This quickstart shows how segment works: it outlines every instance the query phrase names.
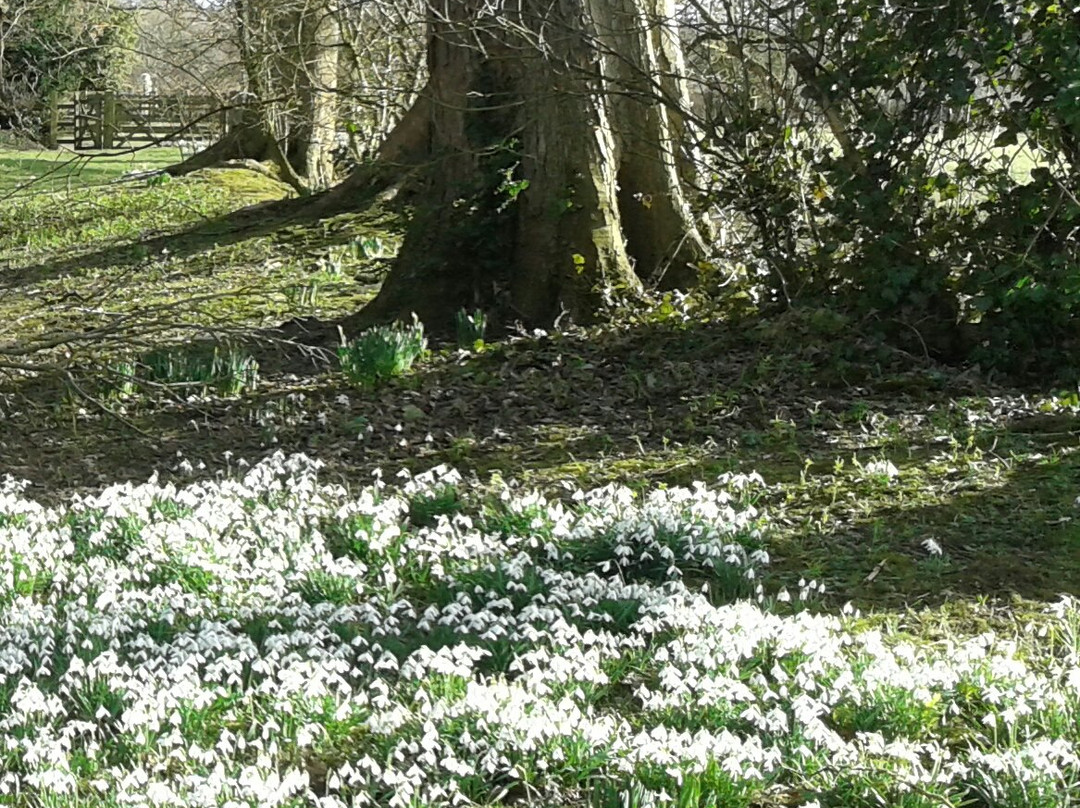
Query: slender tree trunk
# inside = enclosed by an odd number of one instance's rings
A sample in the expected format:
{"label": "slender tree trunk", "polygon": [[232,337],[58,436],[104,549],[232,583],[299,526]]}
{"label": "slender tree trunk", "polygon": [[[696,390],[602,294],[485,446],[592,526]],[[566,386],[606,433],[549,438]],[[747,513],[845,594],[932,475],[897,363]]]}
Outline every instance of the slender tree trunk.
{"label": "slender tree trunk", "polygon": [[[670,110],[687,96],[677,71],[682,66],[678,43],[660,24],[670,0],[523,0],[491,13],[491,4],[478,0],[440,0],[432,5],[428,60],[430,81],[418,104],[383,146],[374,175],[388,183],[387,162],[423,170],[418,208],[400,254],[378,297],[352,321],[355,327],[416,313],[433,329],[447,329],[457,308],[480,306],[508,318],[542,326],[567,316],[581,322],[597,319],[615,301],[640,299],[643,279],[691,282],[704,249],[681,187],[677,117]],[[371,189],[372,173],[349,180],[333,195],[337,199]]]}
{"label": "slender tree trunk", "polygon": [[309,189],[318,190],[330,187],[334,181],[333,151],[335,144],[337,117],[338,42],[340,38],[336,15],[328,6],[321,4],[299,17],[298,24],[299,47],[295,66],[299,108],[295,130],[291,138],[295,144],[296,162]]}

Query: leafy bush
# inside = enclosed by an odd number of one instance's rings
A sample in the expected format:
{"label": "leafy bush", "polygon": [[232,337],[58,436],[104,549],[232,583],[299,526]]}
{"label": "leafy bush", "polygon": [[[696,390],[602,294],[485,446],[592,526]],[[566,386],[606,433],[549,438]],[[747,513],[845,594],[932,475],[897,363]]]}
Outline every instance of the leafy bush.
{"label": "leafy bush", "polygon": [[[710,128],[702,147],[713,178],[708,196],[716,215],[724,220],[722,242],[748,292],[762,307],[829,304],[848,312],[906,350],[948,361],[971,361],[1012,372],[1066,376],[1080,369],[1075,319],[1080,308],[1080,130],[1080,71],[1075,57],[1080,18],[1051,3],[1018,7],[1008,0],[897,8],[882,0],[857,0],[839,7],[831,0],[814,0],[793,8],[779,25],[799,36],[762,53],[755,4],[723,34],[725,49],[705,44],[695,54],[716,77],[704,91]],[[808,59],[805,42],[823,42],[824,52]],[[845,37],[834,37],[840,13]]]}
{"label": "leafy bush", "polygon": [[427,346],[422,324],[414,314],[412,325],[395,324],[388,326],[378,326],[367,330],[351,341],[347,341],[342,330],[338,356],[342,370],[350,381],[365,388],[371,388],[390,378],[404,374],[425,353]]}
{"label": "leafy bush", "polygon": [[3,77],[3,104],[0,110],[0,128],[30,132],[43,123],[50,93],[65,93],[82,89],[117,89],[132,69],[137,31],[134,13],[111,3],[83,3],[70,0],[56,0],[48,3],[20,3],[15,7],[19,10],[5,19],[4,46],[0,53],[0,67]]}

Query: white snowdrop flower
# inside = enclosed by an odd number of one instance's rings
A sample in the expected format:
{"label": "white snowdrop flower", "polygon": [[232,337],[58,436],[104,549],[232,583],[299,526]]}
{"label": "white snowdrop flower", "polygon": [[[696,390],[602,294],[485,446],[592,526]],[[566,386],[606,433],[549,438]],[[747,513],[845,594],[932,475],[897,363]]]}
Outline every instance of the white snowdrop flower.
{"label": "white snowdrop flower", "polygon": [[932,556],[939,557],[943,555],[943,550],[939,542],[934,537],[925,538],[922,543],[923,548]]}
{"label": "white snowdrop flower", "polygon": [[1065,671],[1064,684],[1073,691],[1073,695],[1080,695],[1080,664],[1074,663]]}
{"label": "white snowdrop flower", "polygon": [[[451,804],[462,797],[455,778],[510,774],[519,755],[534,755],[537,769],[559,763],[550,739],[570,735],[626,777],[641,763],[697,774],[713,759],[734,779],[761,779],[781,766],[779,749],[726,732],[692,732],[631,730],[624,718],[595,712],[590,685],[605,685],[610,664],[644,654],[649,686],[630,681],[643,714],[733,706],[757,733],[802,735],[806,757],[827,755],[834,766],[857,765],[870,752],[890,758],[900,787],[957,781],[999,765],[1019,778],[1070,765],[1068,745],[1026,741],[1021,750],[958,750],[953,760],[931,745],[861,734],[847,741],[829,728],[828,717],[841,701],[864,705],[881,689],[900,689],[926,704],[967,682],[1014,723],[1053,704],[1064,711],[1080,689],[1077,666],[1062,658],[1049,665],[990,634],[932,647],[898,642],[882,632],[845,633],[841,617],[775,615],[749,600],[717,608],[676,579],[660,583],[620,577],[641,563],[699,570],[709,561],[759,569],[767,559],[745,550],[738,531],[753,529],[732,488],[718,493],[703,486],[639,495],[618,486],[571,496],[580,504],[569,510],[509,487],[504,507],[559,538],[486,536],[481,521],[453,515],[422,531],[407,528],[408,498],[380,483],[355,494],[317,481],[315,461],[274,455],[239,479],[151,491],[129,486],[81,502],[80,508],[111,508],[115,520],[137,513],[147,525],[126,566],[95,558],[76,568],[72,533],[24,533],[41,568],[50,563],[67,600],[43,605],[23,598],[0,626],[0,678],[17,685],[0,729],[10,729],[12,720],[51,728],[31,744],[0,732],[0,748],[33,763],[38,778],[64,777],[72,743],[99,755],[96,723],[68,718],[67,700],[89,682],[101,681],[125,699],[118,729],[155,740],[158,761],[145,769],[153,788],[141,788],[119,767],[102,776],[122,804],[197,805],[282,804],[308,789],[302,773],[281,768],[281,748],[318,744],[324,715],[345,723],[363,714],[365,729],[394,745],[377,765],[364,749],[326,777],[356,804],[373,804],[371,788],[399,787],[402,801]],[[221,717],[227,727],[247,714],[253,697],[266,706],[252,739],[224,730],[207,749],[182,737],[182,711],[206,709],[231,693],[241,696]],[[623,569],[574,573],[560,563],[597,536],[627,549]],[[440,625],[461,637],[435,651],[423,644],[399,665],[377,638]],[[347,522],[358,516],[370,557],[363,564],[329,554],[324,520]],[[395,552],[453,592],[442,607],[383,588],[414,573],[389,558]],[[308,604],[298,592],[314,573],[355,580],[347,605]],[[175,581],[146,590],[141,582],[174,559],[213,576],[211,591],[195,593]],[[506,678],[479,673],[479,636],[513,644]],[[74,657],[54,695],[32,686],[55,652]],[[417,495],[438,491],[450,471],[403,477]],[[635,623],[619,629],[600,603],[637,603]],[[192,512],[160,518],[150,511],[155,498]],[[1075,620],[1075,606],[1048,606],[1047,619]],[[446,723],[472,728],[444,741]],[[263,628],[257,644],[245,633],[254,620]],[[333,794],[303,798],[338,808]],[[748,662],[771,657],[770,668],[746,670]],[[0,788],[26,787],[2,773]],[[241,772],[228,759],[258,760]],[[802,598],[822,587],[801,581]],[[953,702],[944,708],[948,721],[960,707]],[[341,637],[330,626],[359,632]],[[930,772],[922,761],[945,761]],[[461,680],[446,691],[446,677]]]}

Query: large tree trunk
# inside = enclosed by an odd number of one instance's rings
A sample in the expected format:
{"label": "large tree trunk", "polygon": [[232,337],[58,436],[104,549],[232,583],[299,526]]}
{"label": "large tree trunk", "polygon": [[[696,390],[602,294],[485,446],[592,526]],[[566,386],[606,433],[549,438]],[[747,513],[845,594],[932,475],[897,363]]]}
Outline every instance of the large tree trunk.
{"label": "large tree trunk", "polygon": [[[580,322],[594,320],[615,300],[639,298],[643,279],[691,282],[704,251],[680,184],[677,120],[671,111],[686,95],[675,69],[682,64],[677,41],[658,23],[670,9],[670,0],[522,0],[492,14],[490,1],[441,0],[433,4],[428,57],[430,80],[417,114],[408,115],[380,153],[380,162],[425,166],[417,213],[394,266],[377,298],[351,323],[354,327],[417,313],[431,328],[447,328],[457,308],[480,306],[526,323],[544,326],[566,315]],[[370,189],[372,174],[363,174],[339,187],[335,199]],[[393,174],[377,167],[376,175],[384,181]]]}
{"label": "large tree trunk", "polygon": [[682,181],[693,168],[682,156],[684,123],[679,111],[691,108],[682,49],[673,25],[675,0],[600,0],[595,5],[610,6],[609,26],[600,39],[610,48],[605,59],[621,156],[619,175],[620,203],[625,222],[629,250],[635,256],[640,274],[668,288],[687,287],[697,279],[696,265],[705,257],[706,250],[682,188]]}

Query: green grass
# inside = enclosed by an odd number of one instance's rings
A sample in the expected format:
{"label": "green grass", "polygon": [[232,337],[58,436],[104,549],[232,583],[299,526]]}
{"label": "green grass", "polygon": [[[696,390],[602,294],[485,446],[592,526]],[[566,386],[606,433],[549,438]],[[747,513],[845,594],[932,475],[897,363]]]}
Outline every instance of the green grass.
{"label": "green grass", "polygon": [[163,169],[182,160],[180,150],[173,147],[154,147],[129,153],[107,152],[73,152],[65,150],[0,150],[0,200],[11,196],[66,191],[101,185],[117,180],[130,173]]}
{"label": "green grass", "polygon": [[[0,262],[5,293],[0,300],[0,348],[9,351],[44,349],[52,362],[62,351],[68,363],[112,365],[124,360],[129,347],[181,340],[211,323],[217,329],[266,329],[298,315],[331,317],[353,311],[373,294],[371,283],[379,277],[385,262],[369,258],[358,245],[366,238],[394,243],[386,228],[397,225],[394,213],[378,211],[330,217],[317,225],[283,225],[279,221],[287,212],[266,212],[265,206],[289,196],[287,187],[251,170],[211,169],[165,183],[155,179],[113,185],[19,195],[0,202]],[[73,335],[62,347],[46,345],[55,334]],[[100,331],[100,337],[81,339],[77,335]]]}

